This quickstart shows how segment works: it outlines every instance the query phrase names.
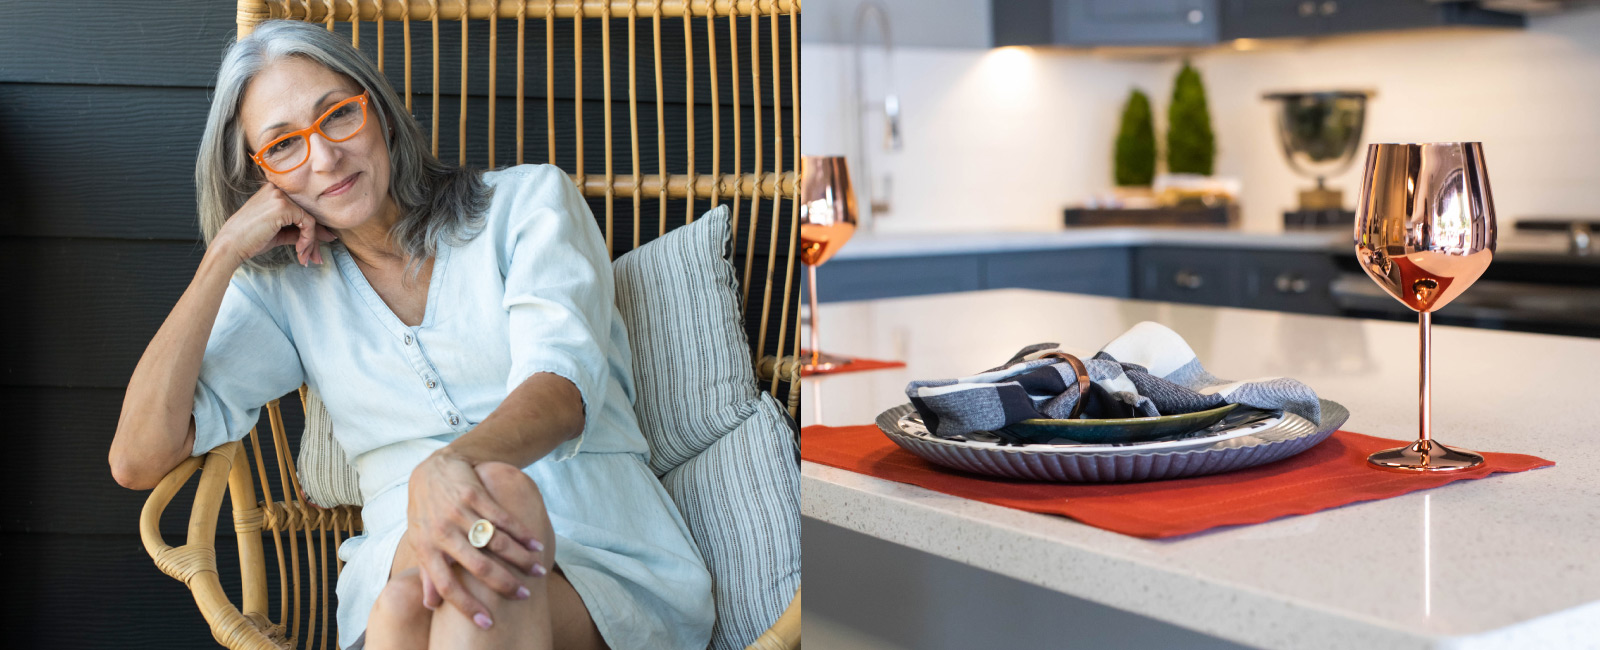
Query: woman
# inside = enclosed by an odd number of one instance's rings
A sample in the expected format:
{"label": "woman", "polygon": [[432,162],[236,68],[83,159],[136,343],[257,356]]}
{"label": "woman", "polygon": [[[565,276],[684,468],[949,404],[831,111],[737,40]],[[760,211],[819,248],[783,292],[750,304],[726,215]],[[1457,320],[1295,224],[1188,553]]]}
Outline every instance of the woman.
{"label": "woman", "polygon": [[628,339],[614,300],[610,260],[592,214],[570,180],[555,167],[525,165],[483,173],[444,166],[429,152],[417,123],[372,64],[343,40],[318,25],[269,20],[229,49],[221,66],[196,169],[201,226],[208,248],[194,279],[134,369],[110,455],[113,474],[123,486],[146,490],[185,458],[247,435],[263,404],[306,383],[321,395],[333,419],[335,435],[360,473],[365,531],[339,548],[347,564],[337,584],[340,645],[371,648],[705,648],[713,621],[709,574],[674,505],[645,463],[648,451],[631,407],[634,395]]}

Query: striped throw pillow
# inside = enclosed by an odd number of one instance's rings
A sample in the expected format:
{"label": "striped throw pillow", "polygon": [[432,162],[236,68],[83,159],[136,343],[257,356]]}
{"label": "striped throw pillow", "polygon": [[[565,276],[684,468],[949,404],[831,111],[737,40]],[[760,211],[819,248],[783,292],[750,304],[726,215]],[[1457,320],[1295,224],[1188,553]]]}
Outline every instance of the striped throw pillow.
{"label": "striped throw pillow", "polygon": [[710,646],[711,650],[733,650],[747,647],[779,618],[790,603],[801,582],[801,567],[798,452],[792,422],[783,406],[768,393],[760,392],[753,415],[702,453],[675,468],[661,479],[683,516],[712,576],[716,617]]}
{"label": "striped throw pillow", "polygon": [[325,508],[340,505],[362,506],[363,502],[356,471],[349,463],[343,447],[334,439],[331,418],[318,393],[308,386],[306,391],[305,426],[296,463],[300,484],[305,496],[311,503]]}
{"label": "striped throw pillow", "polygon": [[637,395],[635,411],[651,450],[650,466],[658,477],[697,455],[747,420],[755,410],[758,390],[739,306],[738,279],[730,259],[730,212],[725,204],[709,211],[700,218],[621,256],[613,263],[617,304],[628,329]]}

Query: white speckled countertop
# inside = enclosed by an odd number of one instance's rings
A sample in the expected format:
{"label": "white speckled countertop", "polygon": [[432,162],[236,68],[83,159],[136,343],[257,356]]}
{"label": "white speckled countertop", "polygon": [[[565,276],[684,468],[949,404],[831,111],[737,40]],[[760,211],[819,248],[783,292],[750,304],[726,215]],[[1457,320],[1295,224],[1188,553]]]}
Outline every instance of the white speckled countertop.
{"label": "white speckled countertop", "polygon": [[[1037,232],[966,232],[906,234],[858,233],[832,259],[852,259],[1025,250],[1065,249],[1091,247],[1164,245],[1295,250],[1347,250],[1353,255],[1352,233],[1346,229],[1325,229],[1272,232],[1220,228],[1174,227],[1085,227]],[[1515,233],[1508,229],[1501,229],[1496,252],[1515,254],[1564,255],[1567,247],[1566,235],[1561,233]]]}
{"label": "white speckled countertop", "polygon": [[[983,504],[810,463],[802,465],[803,515],[1023,581],[1245,644],[1274,648],[1600,648],[1600,423],[1590,405],[1599,389],[1600,340],[1449,327],[1434,327],[1434,438],[1467,449],[1533,454],[1556,461],[1555,467],[1491,477],[1254,525],[1224,528],[1168,540],[1145,540],[1098,529],[1071,520]],[[993,366],[1027,344],[1051,340],[1087,354],[1142,319],[1160,321],[1185,336],[1209,370],[1223,378],[1290,375],[1351,410],[1346,430],[1402,440],[1416,438],[1417,331],[1415,325],[1018,290],[1001,290],[822,305],[824,350],[908,361],[907,368],[805,378],[802,424],[869,425],[879,411],[905,402],[904,385],[912,378],[950,377]]]}

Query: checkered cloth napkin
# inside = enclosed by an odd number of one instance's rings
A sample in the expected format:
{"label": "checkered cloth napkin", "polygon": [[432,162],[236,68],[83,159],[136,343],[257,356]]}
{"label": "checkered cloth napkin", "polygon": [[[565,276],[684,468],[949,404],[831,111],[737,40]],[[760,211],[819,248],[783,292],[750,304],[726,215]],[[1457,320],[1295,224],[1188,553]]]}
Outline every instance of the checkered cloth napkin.
{"label": "checkered cloth napkin", "polygon": [[[1163,325],[1147,321],[1138,324],[1103,347],[1094,357],[1084,360],[1091,382],[1081,418],[1127,418],[1188,413],[1236,403],[1263,409],[1287,411],[1320,423],[1320,402],[1310,387],[1291,378],[1271,377],[1240,381],[1220,380],[1206,371],[1181,336]],[[1059,351],[1055,342],[1027,346],[1002,365],[968,377],[911,382],[905,391],[931,433],[945,437],[997,429],[1030,418],[1066,419],[1080,397],[1075,370],[1066,360],[1044,355]]]}

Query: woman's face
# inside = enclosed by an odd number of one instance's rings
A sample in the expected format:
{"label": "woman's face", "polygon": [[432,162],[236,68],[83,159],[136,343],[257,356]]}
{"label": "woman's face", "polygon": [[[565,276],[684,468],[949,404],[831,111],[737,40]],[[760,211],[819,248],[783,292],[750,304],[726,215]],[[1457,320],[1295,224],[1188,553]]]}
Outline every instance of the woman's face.
{"label": "woman's face", "polygon": [[[373,103],[369,102],[364,126],[351,139],[333,143],[314,133],[309,140],[309,158],[302,165],[283,174],[260,168],[265,177],[326,227],[340,231],[356,228],[380,213],[388,199],[390,168],[387,143]],[[307,59],[293,56],[269,64],[247,86],[239,112],[248,152],[254,153],[284,133],[307,128],[332,105],[363,92],[354,80]],[[353,176],[353,184],[330,195],[326,192]]]}

